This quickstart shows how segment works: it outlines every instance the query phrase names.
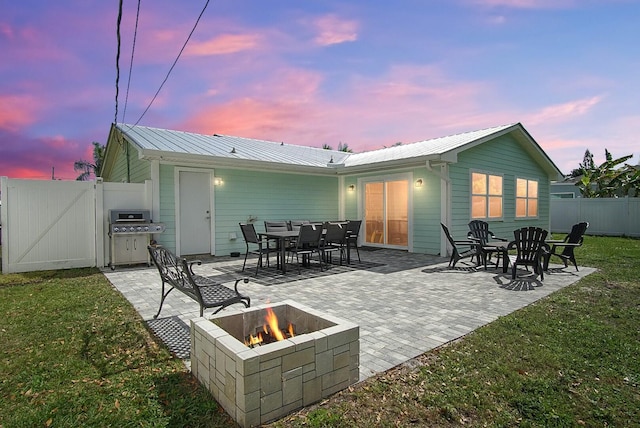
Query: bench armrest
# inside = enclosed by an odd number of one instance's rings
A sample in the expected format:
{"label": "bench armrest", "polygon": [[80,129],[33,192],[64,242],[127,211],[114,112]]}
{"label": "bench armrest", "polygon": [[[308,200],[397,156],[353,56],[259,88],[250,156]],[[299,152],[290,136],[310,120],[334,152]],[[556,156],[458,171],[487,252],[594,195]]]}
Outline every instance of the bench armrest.
{"label": "bench armrest", "polygon": [[202,265],[202,261],[200,260],[194,260],[190,261],[188,266],[189,270],[192,275],[196,275],[195,274],[193,270],[193,265],[196,264],[199,266]]}
{"label": "bench armrest", "polygon": [[247,278],[241,278],[236,280],[234,285],[234,289],[237,294],[240,294],[238,289],[238,285],[240,281],[244,281],[242,282],[245,283],[245,284],[249,282],[249,279]]}

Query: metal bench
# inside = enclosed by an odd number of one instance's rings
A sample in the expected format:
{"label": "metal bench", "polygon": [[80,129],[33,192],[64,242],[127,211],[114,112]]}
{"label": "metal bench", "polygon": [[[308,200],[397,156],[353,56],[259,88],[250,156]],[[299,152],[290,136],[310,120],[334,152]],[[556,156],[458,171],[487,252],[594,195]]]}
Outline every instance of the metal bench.
{"label": "metal bench", "polygon": [[241,303],[250,308],[250,298],[239,293],[237,284],[241,281],[248,283],[248,277],[235,280],[234,290],[216,282],[210,278],[198,275],[193,272],[193,264],[202,265],[201,261],[197,260],[189,261],[183,258],[178,258],[167,249],[159,245],[148,245],[148,249],[152,261],[159,271],[162,282],[162,292],[159,310],[153,318],[159,317],[165,298],[173,289],[177,289],[200,304],[200,316],[203,316],[204,309],[217,308],[214,314],[231,305]]}

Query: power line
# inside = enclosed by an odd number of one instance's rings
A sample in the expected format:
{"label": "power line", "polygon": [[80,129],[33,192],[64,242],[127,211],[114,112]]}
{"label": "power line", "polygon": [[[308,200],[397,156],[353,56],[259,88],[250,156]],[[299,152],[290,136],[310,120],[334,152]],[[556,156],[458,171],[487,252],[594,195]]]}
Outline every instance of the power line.
{"label": "power line", "polygon": [[136,19],[135,27],[134,32],[133,43],[131,55],[129,71],[127,86],[126,92],[125,103],[123,110],[123,116],[122,121],[124,122],[125,120],[128,101],[129,92],[131,80],[135,49],[136,44],[137,34],[139,19],[141,0],[138,0]]}
{"label": "power line", "polygon": [[116,65],[116,80],[115,85],[116,89],[115,94],[115,112],[114,123],[117,123],[118,109],[119,85],[119,79],[120,75],[119,62],[120,55],[121,39],[120,32],[122,16],[123,4],[123,0],[119,0],[119,10],[117,20],[117,42]]}
{"label": "power line", "polygon": [[196,28],[208,5],[211,0],[207,0],[194,25],[186,40],[169,70],[166,76],[150,102],[138,120],[132,125],[135,126],[140,122],[151,106],[157,97],[167,80],[168,80],[169,76],[177,63],[188,43]]}

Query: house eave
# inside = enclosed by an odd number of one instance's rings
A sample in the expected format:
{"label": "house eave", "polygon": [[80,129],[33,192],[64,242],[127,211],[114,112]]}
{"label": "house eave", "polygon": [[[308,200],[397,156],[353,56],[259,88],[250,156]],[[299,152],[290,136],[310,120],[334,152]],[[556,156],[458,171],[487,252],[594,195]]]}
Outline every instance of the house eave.
{"label": "house eave", "polygon": [[339,171],[343,169],[343,165],[339,164],[328,166],[304,165],[289,163],[285,163],[267,162],[263,160],[237,159],[207,155],[185,154],[177,154],[173,152],[167,152],[152,150],[141,150],[139,153],[140,158],[149,161],[156,160],[163,163],[187,164],[213,168],[254,169],[264,171],[268,171],[294,173],[306,173],[328,175],[336,175]]}

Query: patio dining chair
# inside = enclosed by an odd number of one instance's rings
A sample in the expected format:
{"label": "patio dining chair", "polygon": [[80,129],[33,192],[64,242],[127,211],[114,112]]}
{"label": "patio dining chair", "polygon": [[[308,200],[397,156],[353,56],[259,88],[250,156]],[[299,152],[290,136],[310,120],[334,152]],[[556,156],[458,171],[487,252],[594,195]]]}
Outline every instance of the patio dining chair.
{"label": "patio dining chair", "polygon": [[286,231],[291,230],[289,226],[287,221],[264,221],[265,229],[265,231],[269,232],[282,231]]}
{"label": "patio dining chair", "polygon": [[[247,258],[250,253],[258,256],[258,260],[255,275],[257,276],[259,270],[263,265],[263,256],[266,256],[267,266],[269,266],[269,254],[278,251],[274,248],[272,249],[268,246],[266,241],[260,238],[255,229],[254,225],[251,223],[239,223],[246,246],[246,251],[242,271],[246,270],[245,269]],[[256,249],[250,249],[249,244],[257,245]]]}
{"label": "patio dining chair", "polygon": [[[544,270],[548,270],[549,261],[552,255],[558,257],[563,261],[565,268],[568,266],[568,260],[572,263],[578,272],[577,262],[575,258],[574,249],[581,246],[583,242],[585,232],[589,226],[589,222],[581,222],[573,225],[570,233],[561,241],[546,241],[552,245],[550,252],[545,256],[544,263]],[[563,250],[559,253],[557,252],[561,249]]]}
{"label": "patio dining chair", "polygon": [[[448,241],[452,248],[451,256],[449,262],[449,267],[454,268],[457,262],[462,259],[466,257],[471,257],[471,259],[478,255],[476,247],[476,242],[472,240],[455,240],[451,235],[448,227],[441,223],[442,229]],[[463,250],[458,249],[459,245],[463,247],[470,247]]]}
{"label": "patio dining chair", "polygon": [[339,262],[341,266],[346,258],[347,240],[347,234],[348,230],[346,224],[334,223],[325,223],[323,228],[326,232],[324,237],[321,240],[321,251],[323,259],[327,262],[331,262],[331,256],[333,252],[339,252]]}
{"label": "patio dining chair", "polygon": [[[362,220],[348,220],[347,225],[347,236],[346,236],[348,256],[350,252],[350,247],[353,243],[353,246],[356,250],[358,257],[358,261],[361,262],[358,245],[358,240],[362,222]],[[350,263],[349,256],[347,262]]]}
{"label": "patio dining chair", "polygon": [[[273,232],[288,231],[292,230],[290,222],[284,221],[264,221],[265,231],[268,232]],[[276,250],[280,250],[279,245],[279,241],[271,240],[267,242],[267,246],[272,244],[275,246]],[[293,242],[288,242],[292,247],[294,244]],[[289,250],[289,248],[285,248],[285,252]]]}
{"label": "patio dining chair", "polygon": [[296,241],[296,245],[290,249],[291,255],[295,254],[298,266],[298,273],[301,274],[300,263],[300,256],[303,256],[303,262],[306,258],[310,262],[314,253],[318,254],[318,260],[320,265],[320,269],[322,272],[322,259],[320,243],[322,236],[323,229],[322,226],[311,224],[301,225],[299,235]]}
{"label": "patio dining chair", "polygon": [[299,230],[301,225],[305,224],[309,224],[312,223],[308,220],[290,220],[292,221],[288,221],[288,224],[289,230],[297,231]]}
{"label": "patio dining chair", "polygon": [[[468,233],[467,238],[476,242],[476,248],[478,259],[478,263],[483,263],[485,271],[487,268],[487,263],[491,256],[495,254],[497,255],[496,268],[499,266],[500,257],[504,257],[504,250],[508,242],[508,239],[495,236],[495,234],[489,230],[489,227],[487,222],[479,220],[472,220],[468,225],[470,230]],[[507,260],[502,260],[506,269]],[[504,242],[505,244],[496,245],[496,243]]]}
{"label": "patio dining chair", "polygon": [[514,231],[514,241],[509,243],[507,250],[515,249],[518,253],[513,257],[509,257],[512,265],[512,279],[516,278],[517,266],[533,267],[535,273],[539,275],[541,280],[544,280],[543,264],[544,256],[549,252],[549,247],[545,240],[548,234],[547,231],[538,227],[524,227]]}

